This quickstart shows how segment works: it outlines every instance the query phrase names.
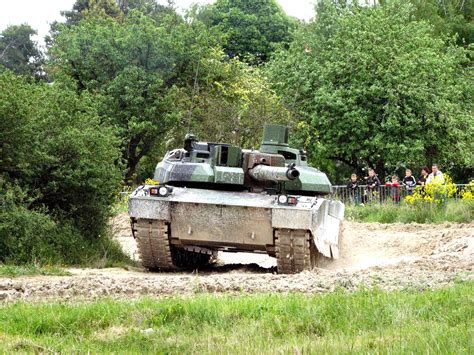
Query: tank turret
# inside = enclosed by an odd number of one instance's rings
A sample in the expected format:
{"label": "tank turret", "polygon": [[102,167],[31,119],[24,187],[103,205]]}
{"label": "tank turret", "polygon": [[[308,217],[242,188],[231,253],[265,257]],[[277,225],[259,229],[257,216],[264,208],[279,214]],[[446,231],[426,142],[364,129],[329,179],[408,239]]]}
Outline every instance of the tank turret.
{"label": "tank turret", "polygon": [[291,148],[288,143],[288,127],[281,125],[266,125],[264,129],[262,143],[259,150],[245,150],[231,144],[208,142],[200,142],[193,134],[187,134],[184,143],[184,148],[171,151],[165,157],[156,167],[154,179],[162,183],[171,185],[221,190],[237,190],[260,191],[265,190],[280,193],[288,192],[305,195],[324,195],[332,192],[332,187],[325,174],[314,168],[308,166],[306,159],[306,153],[300,149]]}

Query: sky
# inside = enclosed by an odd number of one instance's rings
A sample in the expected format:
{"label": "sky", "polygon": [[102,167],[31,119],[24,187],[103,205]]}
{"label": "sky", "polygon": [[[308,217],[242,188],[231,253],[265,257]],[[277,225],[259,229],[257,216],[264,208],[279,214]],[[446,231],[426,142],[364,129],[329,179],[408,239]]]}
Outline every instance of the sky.
{"label": "sky", "polygon": [[[60,11],[71,9],[76,0],[0,0],[0,31],[4,30],[7,26],[27,23],[34,29],[38,31],[38,36],[33,39],[43,46],[43,38],[48,33],[51,23],[55,21],[64,21],[64,18],[60,15]],[[314,0],[276,0],[283,8],[288,15],[296,17],[303,20],[308,20],[314,16]],[[181,11],[187,8],[193,3],[198,3],[203,4],[213,2],[212,0],[175,0],[175,4]]]}

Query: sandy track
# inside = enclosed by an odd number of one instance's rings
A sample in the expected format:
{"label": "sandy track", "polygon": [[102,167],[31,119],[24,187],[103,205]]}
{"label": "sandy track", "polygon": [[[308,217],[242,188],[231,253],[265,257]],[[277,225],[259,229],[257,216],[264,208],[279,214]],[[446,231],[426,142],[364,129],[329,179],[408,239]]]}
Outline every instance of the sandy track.
{"label": "sandy track", "polygon": [[[340,260],[324,262],[315,270],[295,275],[275,275],[275,259],[259,254],[220,254],[218,262],[211,267],[198,273],[150,273],[142,270],[106,269],[69,269],[73,276],[43,276],[12,278],[0,278],[0,301],[85,298],[90,299],[105,296],[121,298],[132,298],[144,295],[186,295],[201,292],[288,292],[295,291],[309,293],[328,292],[340,287],[352,290],[364,285],[368,287],[377,286],[384,289],[418,288],[422,289],[442,286],[460,280],[474,280],[474,224],[443,224],[439,225],[397,224],[392,225],[351,223],[346,223]],[[128,231],[128,222],[124,216],[119,216],[113,223],[114,233],[127,252],[136,257],[136,246]]]}

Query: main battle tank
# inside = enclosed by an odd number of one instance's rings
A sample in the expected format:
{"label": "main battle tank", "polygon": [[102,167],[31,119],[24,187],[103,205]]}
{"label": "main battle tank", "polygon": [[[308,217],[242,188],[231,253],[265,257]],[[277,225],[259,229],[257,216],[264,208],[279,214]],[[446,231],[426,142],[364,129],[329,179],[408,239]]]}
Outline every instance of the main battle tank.
{"label": "main battle tank", "polygon": [[199,142],[194,135],[186,135],[183,148],[169,151],[156,167],[154,179],[158,183],[139,186],[129,197],[129,209],[133,234],[136,239],[143,265],[150,270],[172,270],[204,266],[218,251],[237,252],[263,252],[276,258],[278,273],[295,273],[314,267],[320,257],[337,258],[339,253],[338,246],[345,206],[340,202],[322,198],[333,190],[326,175],[317,169],[308,166],[305,152],[288,146],[288,127],[280,125],[265,125],[262,145],[259,150],[247,150],[228,144],[221,143]]}

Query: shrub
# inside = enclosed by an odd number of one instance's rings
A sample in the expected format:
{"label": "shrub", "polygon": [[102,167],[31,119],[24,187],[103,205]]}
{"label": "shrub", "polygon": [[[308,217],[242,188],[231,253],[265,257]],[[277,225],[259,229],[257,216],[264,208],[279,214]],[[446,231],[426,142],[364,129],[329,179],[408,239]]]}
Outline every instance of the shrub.
{"label": "shrub", "polygon": [[0,73],[0,157],[1,201],[2,209],[0,213],[0,260],[11,260],[17,262],[39,261],[43,262],[58,261],[75,264],[103,251],[98,245],[106,233],[107,222],[121,180],[119,143],[110,127],[102,123],[96,111],[94,103],[88,95],[79,95],[71,88],[59,85],[33,84],[8,72]]}
{"label": "shrub", "polygon": [[112,242],[106,234],[92,240],[85,235],[70,220],[55,221],[45,208],[32,208],[30,200],[26,191],[17,186],[7,184],[0,178],[0,263],[29,264],[27,263],[42,264],[88,264],[105,266],[104,261],[109,263],[126,260],[118,245]]}
{"label": "shrub", "polygon": [[463,200],[474,200],[474,180],[472,180],[461,190],[460,194]]}
{"label": "shrub", "polygon": [[419,207],[424,207],[428,204],[434,204],[441,205],[445,203],[446,199],[450,198],[454,196],[457,190],[456,184],[452,180],[449,174],[445,173],[444,176],[444,180],[442,180],[438,177],[434,177],[432,182],[422,186],[417,186],[413,194],[405,196],[405,201],[410,204]]}

